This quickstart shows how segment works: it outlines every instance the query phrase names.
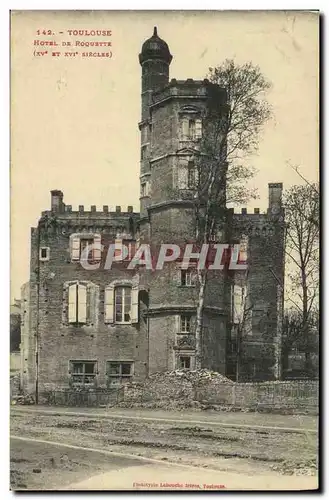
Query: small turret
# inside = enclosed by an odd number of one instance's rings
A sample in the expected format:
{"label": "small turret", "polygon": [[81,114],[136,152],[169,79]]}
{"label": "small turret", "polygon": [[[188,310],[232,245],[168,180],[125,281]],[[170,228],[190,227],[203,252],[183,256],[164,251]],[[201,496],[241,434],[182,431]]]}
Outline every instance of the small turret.
{"label": "small turret", "polygon": [[152,37],[147,40],[143,43],[142,49],[139,55],[139,61],[142,67],[142,121],[148,118],[148,107],[151,101],[150,94],[155,91],[163,88],[169,84],[169,67],[172,57],[167,43],[158,36],[156,27],[154,27],[154,31]]}

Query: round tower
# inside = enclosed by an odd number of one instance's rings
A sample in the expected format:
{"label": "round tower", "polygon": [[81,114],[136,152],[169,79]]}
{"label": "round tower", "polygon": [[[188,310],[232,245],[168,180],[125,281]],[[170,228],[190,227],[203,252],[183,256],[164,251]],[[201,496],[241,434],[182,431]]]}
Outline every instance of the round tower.
{"label": "round tower", "polygon": [[149,94],[166,86],[169,81],[169,68],[172,58],[167,43],[158,36],[157,31],[157,27],[154,27],[154,31],[152,37],[145,41],[142,47],[141,53],[139,55],[139,61],[142,67],[142,120],[147,119],[148,115],[148,108],[150,101]]}
{"label": "round tower", "polygon": [[150,106],[152,103],[152,95],[155,91],[160,90],[168,85],[169,79],[169,68],[172,58],[167,43],[158,36],[156,26],[154,30],[152,37],[146,40],[143,44],[141,52],[139,55],[139,61],[142,67],[141,120],[139,127],[141,134],[140,179],[140,208],[142,218],[147,216],[147,208],[150,202],[151,190],[150,154],[151,136],[151,123]]}

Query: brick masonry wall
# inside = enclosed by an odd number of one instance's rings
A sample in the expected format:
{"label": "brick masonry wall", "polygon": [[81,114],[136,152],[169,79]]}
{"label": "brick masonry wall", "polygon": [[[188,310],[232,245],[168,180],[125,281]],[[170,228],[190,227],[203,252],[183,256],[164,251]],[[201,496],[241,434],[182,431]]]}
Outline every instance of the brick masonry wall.
{"label": "brick masonry wall", "polygon": [[283,303],[283,297],[280,293],[280,285],[284,285],[284,252],[283,245],[284,228],[283,211],[275,215],[271,214],[233,214],[233,237],[239,240],[242,234],[248,235],[248,281],[250,307],[259,314],[259,328],[252,324],[252,334],[246,337],[241,348],[240,380],[273,380],[275,375],[276,356],[275,345],[280,347],[280,325]]}
{"label": "brick masonry wall", "polygon": [[[37,263],[38,243],[35,237],[32,242],[31,291],[32,310],[32,327],[30,331],[30,340],[34,338],[38,321],[39,385],[39,391],[68,387],[70,382],[69,367],[70,360],[97,361],[97,371],[96,382],[98,387],[104,387],[106,383],[106,361],[134,361],[134,374],[137,380],[147,375],[147,329],[145,321],[141,321],[137,324],[129,325],[110,325],[104,323],[104,290],[106,285],[117,279],[133,279],[135,271],[127,271],[123,265],[118,264],[110,270],[101,269],[92,271],[83,269],[81,265],[70,262],[68,249],[70,232],[65,225],[46,230],[40,230],[40,246],[50,247],[50,257],[49,261]],[[64,282],[77,279],[91,282],[98,287],[99,295],[95,322],[89,326],[70,326],[63,323],[63,302],[64,298],[63,289]],[[36,312],[38,290],[36,284],[36,275],[38,271],[40,276],[39,297],[39,313]],[[33,349],[29,349],[28,364],[35,364]],[[94,222],[91,217],[90,224]]]}

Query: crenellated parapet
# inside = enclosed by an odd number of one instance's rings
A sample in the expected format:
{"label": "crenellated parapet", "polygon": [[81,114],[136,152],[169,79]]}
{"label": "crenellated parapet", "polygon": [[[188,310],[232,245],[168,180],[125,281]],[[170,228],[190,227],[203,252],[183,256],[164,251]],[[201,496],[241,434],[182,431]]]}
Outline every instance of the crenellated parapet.
{"label": "crenellated parapet", "polygon": [[172,79],[166,87],[152,93],[152,99],[150,107],[154,107],[170,99],[192,97],[190,98],[208,99],[210,95],[216,94],[217,98],[225,105],[227,96],[225,89],[211,83],[207,79],[201,80],[194,80],[190,78],[186,80],[180,80]]}
{"label": "crenellated parapet", "polygon": [[101,210],[97,210],[96,205],[92,205],[89,210],[85,210],[84,205],[79,205],[77,210],[73,210],[71,205],[66,205],[63,201],[63,192],[54,189],[51,193],[51,210],[42,211],[38,226],[42,233],[56,234],[85,233],[103,233],[111,235],[124,234],[131,237],[135,234],[137,225],[140,218],[140,212],[133,212],[133,206],[128,206],[126,211],[120,206],[113,207],[114,210],[109,209],[109,205],[104,205]]}

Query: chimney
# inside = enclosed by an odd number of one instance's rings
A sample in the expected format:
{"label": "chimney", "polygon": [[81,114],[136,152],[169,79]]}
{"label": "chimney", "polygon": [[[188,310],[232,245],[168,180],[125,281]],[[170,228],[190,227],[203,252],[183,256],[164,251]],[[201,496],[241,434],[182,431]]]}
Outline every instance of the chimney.
{"label": "chimney", "polygon": [[282,199],[283,183],[270,183],[268,184],[269,196],[269,212],[273,214],[276,214],[280,212],[282,207]]}
{"label": "chimney", "polygon": [[51,210],[55,212],[63,212],[64,210],[63,196],[63,192],[59,190],[52,190],[51,193]]}

